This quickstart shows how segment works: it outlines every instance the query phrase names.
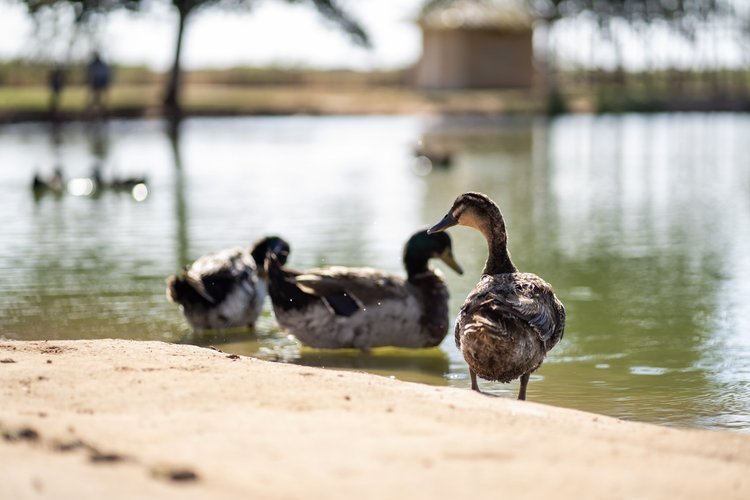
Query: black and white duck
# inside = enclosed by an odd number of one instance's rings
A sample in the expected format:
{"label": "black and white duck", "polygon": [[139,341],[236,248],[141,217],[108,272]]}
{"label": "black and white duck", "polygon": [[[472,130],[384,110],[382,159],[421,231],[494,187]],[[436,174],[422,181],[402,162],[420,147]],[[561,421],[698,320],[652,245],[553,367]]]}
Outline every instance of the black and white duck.
{"label": "black and white duck", "polygon": [[194,330],[219,329],[243,326],[253,326],[260,314],[267,292],[267,277],[263,264],[267,252],[272,252],[281,263],[285,262],[289,252],[289,245],[282,238],[270,236],[260,240],[253,245],[252,250],[237,248],[227,249],[201,257],[184,269],[182,273],[170,276],[167,280],[167,296],[169,300],[179,305],[186,319]]}
{"label": "black and white duck", "polygon": [[423,230],[412,235],[405,245],[403,260],[407,273],[406,278],[371,268],[328,267],[299,271],[283,268],[280,260],[270,255],[266,262],[269,278],[269,292],[278,323],[305,345],[318,348],[356,348],[365,351],[375,347],[388,346],[411,348],[436,347],[445,337],[448,327],[448,291],[439,271],[429,268],[428,261],[432,258],[439,258],[460,275],[463,271],[453,257],[451,241],[447,234],[429,235]]}
{"label": "black and white duck", "polygon": [[432,234],[456,225],[473,227],[482,233],[488,242],[489,254],[480,281],[467,297],[459,313],[455,330],[456,344],[469,366],[472,389],[479,391],[477,377],[506,383],[520,377],[519,399],[525,399],[529,375],[540,367],[548,351],[556,345],[563,336],[565,320],[565,308],[555,295],[551,286],[535,274],[518,272],[512,261],[507,246],[507,235],[504,219],[498,206],[484,194],[470,192],[459,196],[446,216],[428,231]]}

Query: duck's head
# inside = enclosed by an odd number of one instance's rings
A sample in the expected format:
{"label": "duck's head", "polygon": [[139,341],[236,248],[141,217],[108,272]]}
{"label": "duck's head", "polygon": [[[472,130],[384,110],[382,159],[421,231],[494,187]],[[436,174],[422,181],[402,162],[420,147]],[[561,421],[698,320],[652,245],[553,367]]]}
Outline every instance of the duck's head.
{"label": "duck's head", "polygon": [[450,237],[445,233],[428,234],[426,230],[421,230],[411,236],[405,245],[403,259],[407,272],[410,277],[427,270],[427,261],[432,258],[437,258],[443,261],[452,269],[459,274],[463,274],[463,270],[460,265],[456,262],[452,252],[452,243]]}
{"label": "duck's head", "polygon": [[482,193],[468,192],[457,197],[451,208],[442,220],[427,230],[428,234],[438,233],[456,225],[462,225],[475,228],[487,236],[498,230],[505,231],[505,227],[499,207],[488,197]]}
{"label": "duck's head", "polygon": [[275,254],[279,262],[282,266],[286,263],[290,250],[289,244],[283,239],[277,236],[268,236],[256,242],[251,251],[251,255],[256,263],[258,269],[260,270],[264,269],[264,261],[268,252]]}

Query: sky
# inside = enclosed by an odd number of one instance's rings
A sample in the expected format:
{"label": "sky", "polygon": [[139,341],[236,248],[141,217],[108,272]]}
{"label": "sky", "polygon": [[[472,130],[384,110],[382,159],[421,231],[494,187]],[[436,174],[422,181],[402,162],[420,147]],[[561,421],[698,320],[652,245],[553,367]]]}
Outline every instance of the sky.
{"label": "sky", "polygon": [[[367,50],[354,46],[343,32],[328,22],[306,3],[291,5],[279,0],[256,0],[254,7],[247,11],[211,9],[194,13],[188,23],[183,54],[183,66],[188,69],[239,66],[294,66],[364,70],[404,68],[416,62],[421,54],[421,33],[413,21],[424,0],[346,0],[341,3],[360,21],[371,36],[374,48]],[[157,70],[167,69],[172,59],[177,18],[167,1],[154,0],[147,11],[140,13],[117,12],[109,16],[99,30],[98,46],[106,59],[123,64],[145,64]],[[723,64],[735,67],[748,64],[748,48],[737,44],[731,37],[699,36],[694,46],[657,24],[651,28],[649,38],[624,26],[624,56],[628,68],[639,69],[651,64],[690,67],[718,57]],[[46,55],[67,53],[67,48],[55,47],[54,39],[34,36],[34,28],[23,8],[13,4],[13,0],[0,0],[0,59]],[[593,60],[600,67],[613,66],[612,46],[593,35],[593,24],[580,19],[561,22],[556,29],[554,40],[563,61],[575,67]],[[750,0],[737,0],[746,19],[750,14]],[[87,57],[89,50],[79,50],[79,58]]]}
{"label": "sky", "polygon": [[[211,9],[193,14],[188,23],[183,54],[185,68],[226,67],[234,65],[301,65],[324,68],[385,69],[404,67],[417,60],[421,50],[421,34],[412,21],[423,0],[347,1],[342,4],[365,25],[375,46],[370,50],[355,47],[343,32],[328,22],[308,5],[288,5],[280,1],[260,0],[253,9],[246,12]],[[156,69],[165,69],[170,63],[173,51],[176,26],[176,14],[163,2],[152,4],[147,12],[138,14],[121,12],[113,14],[103,27],[100,43],[103,53],[110,59],[126,64],[146,64]],[[34,28],[21,7],[7,4],[0,0],[0,60],[32,54],[39,48],[29,45]]]}

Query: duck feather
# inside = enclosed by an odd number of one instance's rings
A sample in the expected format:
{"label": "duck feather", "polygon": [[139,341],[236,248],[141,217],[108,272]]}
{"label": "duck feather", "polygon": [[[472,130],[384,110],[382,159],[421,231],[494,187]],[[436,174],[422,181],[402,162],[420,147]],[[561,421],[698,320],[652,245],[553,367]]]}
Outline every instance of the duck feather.
{"label": "duck feather", "polygon": [[[466,300],[466,314],[473,314],[480,309],[489,309],[494,311],[493,317],[517,320],[531,327],[541,340],[545,342],[555,339],[554,344],[562,338],[565,319],[565,311],[561,304],[556,298],[549,284],[534,274],[528,273],[512,273],[490,276],[485,274],[479,284]],[[489,327],[491,322],[485,322]],[[494,331],[503,331],[498,328]]]}
{"label": "duck feather", "polygon": [[257,293],[247,281],[254,282],[253,277],[256,268],[253,260],[245,250],[238,248],[220,251],[216,253],[199,258],[185,273],[185,279],[197,292],[211,304],[221,303],[233,286],[241,286],[251,298]]}

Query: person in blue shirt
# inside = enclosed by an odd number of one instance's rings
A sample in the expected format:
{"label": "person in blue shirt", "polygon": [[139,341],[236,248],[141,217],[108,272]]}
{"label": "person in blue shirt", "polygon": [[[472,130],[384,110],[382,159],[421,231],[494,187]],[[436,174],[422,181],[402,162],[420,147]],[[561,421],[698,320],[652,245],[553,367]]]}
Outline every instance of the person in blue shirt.
{"label": "person in blue shirt", "polygon": [[89,111],[96,114],[102,114],[104,110],[104,94],[110,84],[111,78],[111,72],[110,68],[102,59],[99,53],[95,51],[87,67],[87,81],[90,91]]}

